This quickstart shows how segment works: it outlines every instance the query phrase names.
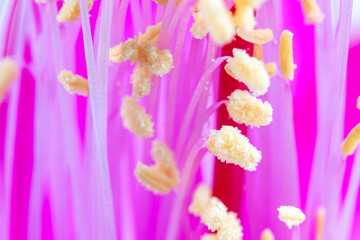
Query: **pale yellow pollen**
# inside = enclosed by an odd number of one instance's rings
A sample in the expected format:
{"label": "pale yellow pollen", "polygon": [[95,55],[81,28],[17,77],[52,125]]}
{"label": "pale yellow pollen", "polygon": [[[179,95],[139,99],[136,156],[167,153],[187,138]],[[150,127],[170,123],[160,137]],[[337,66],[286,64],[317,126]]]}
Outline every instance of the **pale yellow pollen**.
{"label": "pale yellow pollen", "polygon": [[189,212],[195,215],[196,216],[201,216],[205,209],[206,211],[207,207],[207,206],[210,200],[212,193],[211,189],[207,186],[203,184],[199,184],[196,189],[193,195],[192,202],[190,206],[189,207]]}
{"label": "pale yellow pollen", "polygon": [[151,120],[151,116],[145,113],[145,108],[139,105],[135,99],[129,96],[125,96],[122,101],[121,109],[120,114],[123,119],[123,123],[125,128],[126,128],[133,133],[138,137],[146,138],[149,137],[153,137],[154,133],[154,124]]}
{"label": "pale yellow pollen", "polygon": [[322,207],[321,207],[317,210],[316,217],[316,240],[323,240],[324,236],[324,232],[325,218],[325,209]]}
{"label": "pale yellow pollen", "polygon": [[359,110],[360,108],[360,95],[357,99],[357,105],[356,105]]}
{"label": "pale yellow pollen", "polygon": [[271,29],[267,28],[265,29],[256,29],[251,31],[247,33],[242,33],[242,32],[238,30],[237,33],[241,38],[251,43],[258,44],[264,44],[270,42],[273,38],[273,33]]}
{"label": "pale yellow pollen", "polygon": [[360,141],[360,123],[359,123],[352,129],[343,142],[342,145],[341,151],[342,155],[346,156],[351,155],[353,154]]}
{"label": "pale yellow pollen", "polygon": [[250,144],[248,139],[246,136],[242,135],[240,130],[234,127],[230,126],[222,126],[221,130],[211,130],[210,136],[207,142],[207,146],[208,150],[216,156],[220,160],[228,163],[232,163],[238,165],[246,170],[252,171],[256,170],[256,168],[261,159],[261,152],[257,150],[254,146]]}
{"label": "pale yellow pollen", "polygon": [[83,78],[82,76],[73,74],[71,71],[63,70],[57,75],[58,80],[64,87],[67,92],[71,94],[75,94],[83,96],[89,96],[89,88],[87,79]]}
{"label": "pale yellow pollen", "polygon": [[272,232],[269,228],[266,228],[261,234],[261,240],[275,240],[275,238]]}
{"label": "pale yellow pollen", "polygon": [[239,81],[245,83],[246,85],[253,94],[257,96],[262,95],[266,93],[270,84],[270,79],[268,75],[263,62],[255,58],[248,55],[245,50],[233,49],[233,53],[234,57],[228,59],[227,64],[228,66],[224,69],[233,77]]}
{"label": "pale yellow pollen", "polygon": [[225,220],[227,216],[227,208],[219,199],[215,197],[211,197],[206,209],[201,215],[201,222],[205,224],[208,228],[211,231],[215,231],[219,230]]}
{"label": "pale yellow pollen", "polygon": [[318,23],[322,22],[324,18],[324,14],[321,11],[317,4],[316,0],[303,0],[301,1],[302,3],[303,10],[305,17],[305,21],[307,24]]}
{"label": "pale yellow pollen", "polygon": [[236,122],[240,124],[244,123],[246,125],[254,126],[256,127],[268,125],[271,123],[272,119],[273,110],[271,106],[267,101],[263,102],[250,94],[248,91],[236,90],[228,97],[229,101],[226,105],[229,114],[232,119]]}
{"label": "pale yellow pollen", "polygon": [[208,27],[207,27],[202,13],[200,12],[193,12],[194,23],[193,24],[190,30],[191,33],[194,38],[198,39],[202,39],[207,35],[209,31]]}
{"label": "pale yellow pollen", "polygon": [[152,75],[148,69],[139,65],[137,65],[134,70],[134,71],[131,76],[132,82],[132,92],[136,99],[136,100],[140,100],[143,96],[149,95],[151,88],[151,81]]}
{"label": "pale yellow pollen", "polygon": [[253,57],[254,57],[259,60],[263,62],[264,62],[263,48],[262,45],[258,44],[254,44],[253,51]]}
{"label": "pale yellow pollen", "polygon": [[254,8],[245,1],[241,0],[237,0],[235,3],[236,10],[232,20],[237,29],[237,31],[243,33],[247,33],[253,30],[255,26],[256,22],[254,14]]}
{"label": "pale yellow pollen", "polygon": [[294,78],[294,71],[296,67],[296,65],[294,65],[293,54],[293,50],[292,41],[293,35],[290,31],[286,30],[284,30],[281,35],[279,49],[280,62],[280,66],[283,77],[283,78],[291,80],[295,79]]}
{"label": "pale yellow pollen", "polygon": [[272,62],[265,64],[265,68],[267,73],[269,77],[272,77],[276,75],[277,73],[277,68],[276,63]]}
{"label": "pale yellow pollen", "polygon": [[281,206],[277,209],[279,212],[279,219],[285,223],[289,228],[290,229],[294,226],[299,226],[305,219],[306,218],[304,213],[299,209],[293,206]]}
{"label": "pale yellow pollen", "polygon": [[134,39],[128,39],[125,43],[117,45],[110,49],[110,60],[119,63],[130,59],[132,65],[135,61],[141,66],[149,69],[150,73],[159,76],[169,73],[173,67],[173,57],[168,49],[162,50],[158,49],[155,44],[152,40],[148,41],[139,41],[139,38],[135,37]]}
{"label": "pale yellow pollen", "polygon": [[139,42],[146,41],[150,41],[154,43],[155,44],[157,44],[161,28],[162,24],[162,22],[159,22],[158,24],[150,26],[147,27],[146,32],[139,37]]}
{"label": "pale yellow pollen", "polygon": [[[80,16],[80,10],[79,1],[77,0],[65,0],[65,1],[57,16],[57,21],[60,22],[66,21],[71,22],[77,20]],[[94,1],[93,0],[89,0],[87,1],[88,5],[88,10],[91,10]]]}
{"label": "pale yellow pollen", "polygon": [[199,12],[201,12],[206,26],[209,30],[209,33],[214,42],[219,45],[223,45],[231,42],[235,34],[235,28],[232,21],[231,14],[226,8],[222,0],[199,0]]}
{"label": "pale yellow pollen", "polygon": [[18,73],[18,68],[16,64],[12,59],[8,58],[4,58],[4,59],[0,61],[0,103],[1,103],[3,99],[5,94],[9,88],[12,83],[15,79]]}
{"label": "pale yellow pollen", "polygon": [[243,229],[240,223],[240,221],[237,217],[236,213],[232,212],[228,212],[226,217],[217,233],[217,236],[219,240],[238,240],[242,239],[243,235],[242,229],[243,231]]}
{"label": "pale yellow pollen", "polygon": [[208,233],[206,234],[205,234],[201,236],[201,240],[218,240],[218,238],[216,234],[214,233],[210,233],[210,234]]}
{"label": "pale yellow pollen", "polygon": [[155,162],[154,166],[147,166],[139,162],[138,163],[135,169],[135,176],[140,183],[147,189],[157,194],[165,194],[171,191],[178,184],[179,180],[179,174],[174,160],[174,156],[171,150],[164,143],[154,140],[152,143],[152,147],[151,154]]}

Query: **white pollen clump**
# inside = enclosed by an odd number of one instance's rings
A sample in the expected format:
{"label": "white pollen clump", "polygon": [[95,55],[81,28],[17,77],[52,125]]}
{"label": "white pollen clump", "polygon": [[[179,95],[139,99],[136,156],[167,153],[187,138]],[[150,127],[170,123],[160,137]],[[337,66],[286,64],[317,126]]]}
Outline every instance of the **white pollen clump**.
{"label": "white pollen clump", "polygon": [[322,22],[324,18],[324,14],[323,14],[318,6],[317,2],[314,0],[302,0],[302,6],[305,17],[305,23],[308,24],[316,23],[320,23]]}
{"label": "white pollen clump", "polygon": [[149,69],[150,73],[161,76],[170,72],[173,67],[173,57],[168,49],[162,50],[158,49],[155,44],[152,40],[148,41],[144,40],[140,41],[136,36],[134,39],[128,39],[125,43],[117,45],[110,49],[110,60],[118,63],[130,60],[133,65],[135,61],[141,66]]}
{"label": "white pollen clump", "polygon": [[345,139],[342,144],[341,151],[342,155],[346,156],[351,155],[353,154],[358,145],[360,141],[360,123],[359,123],[352,129]]}
{"label": "white pollen clump", "polygon": [[193,14],[194,22],[190,30],[191,33],[194,38],[198,39],[202,39],[208,34],[209,30],[207,26],[206,25],[203,14],[200,12],[193,12]]}
{"label": "white pollen clump", "polygon": [[285,223],[289,228],[290,229],[294,226],[299,226],[305,219],[306,218],[304,213],[299,209],[293,206],[281,206],[277,209],[279,212],[279,219]]}
{"label": "white pollen clump", "polygon": [[3,99],[6,92],[9,88],[12,83],[15,79],[18,73],[18,68],[16,64],[12,59],[8,58],[4,58],[4,59],[0,61],[0,104]]}
{"label": "white pollen clump", "polygon": [[199,0],[199,10],[202,14],[205,24],[209,31],[209,33],[214,42],[220,45],[223,45],[231,42],[236,33],[234,25],[232,21],[231,14],[226,8],[222,0]]}
{"label": "white pollen clump", "polygon": [[139,40],[139,42],[146,41],[150,41],[154,43],[155,44],[157,44],[161,28],[162,24],[162,22],[157,23],[159,24],[148,26],[144,34],[140,35]]}
{"label": "white pollen clump", "polygon": [[[57,21],[60,22],[66,21],[71,22],[76,21],[80,16],[80,11],[79,0],[65,0],[65,1],[57,16]],[[88,0],[87,2],[88,6],[88,10],[91,10],[94,1],[92,0]]]}
{"label": "white pollen clump", "polygon": [[294,78],[294,71],[296,67],[294,63],[293,56],[293,50],[292,41],[293,35],[290,31],[286,30],[284,30],[281,35],[280,40],[279,48],[280,66],[283,77],[283,78],[291,80],[295,79]]}
{"label": "white pollen clump", "polygon": [[219,240],[238,240],[242,239],[243,235],[242,229],[243,231],[243,229],[240,223],[240,221],[237,217],[236,213],[232,212],[228,212],[226,217],[217,233],[217,236]]}
{"label": "white pollen clump", "polygon": [[89,96],[89,90],[88,81],[84,78],[82,76],[73,74],[71,71],[63,70],[57,75],[58,80],[64,87],[67,92],[71,94],[75,94],[80,95],[85,97]]}
{"label": "white pollen clump", "polygon": [[270,42],[273,38],[273,33],[271,29],[267,28],[265,29],[256,29],[251,31],[247,33],[242,33],[242,32],[238,30],[237,34],[243,39],[251,43],[258,44],[262,45],[263,44]]}
{"label": "white pollen clump", "polygon": [[151,116],[145,113],[145,108],[139,105],[135,99],[129,96],[123,98],[121,107],[120,114],[123,119],[123,123],[125,128],[126,128],[133,133],[138,137],[144,138],[153,137],[154,135],[154,124],[151,120]]}
{"label": "white pollen clump", "polygon": [[216,234],[212,233],[207,233],[201,236],[201,240],[218,240],[218,238]]}
{"label": "white pollen clump", "polygon": [[270,63],[265,64],[265,68],[269,77],[272,77],[276,75],[277,73],[277,68],[276,63],[272,62]]}
{"label": "white pollen clump", "polygon": [[261,234],[261,240],[275,240],[275,238],[272,232],[269,228],[266,228]]}
{"label": "white pollen clump", "polygon": [[233,22],[236,27],[238,32],[245,33],[247,33],[253,30],[255,26],[256,22],[254,14],[254,8],[245,1],[243,0],[237,0],[235,3],[236,10],[234,15],[233,18]]}
{"label": "white pollen clump", "polygon": [[135,169],[135,173],[134,174],[138,181],[147,189],[157,194],[165,194],[170,192],[174,188],[175,188],[179,181],[179,173],[177,167],[175,163],[173,152],[167,147],[165,143],[154,140],[152,143],[152,147],[151,154],[155,162],[155,164],[151,166],[147,166],[139,162],[138,163]]}
{"label": "white pollen clump", "polygon": [[201,216],[206,209],[212,195],[212,193],[211,189],[207,186],[203,184],[199,184],[196,189],[193,195],[192,203],[191,204],[189,207],[189,212],[196,216]]}
{"label": "white pollen clump", "polygon": [[228,163],[232,163],[238,165],[246,170],[251,171],[255,171],[257,166],[261,159],[261,152],[257,150],[254,146],[250,144],[248,138],[241,134],[241,132],[238,128],[230,126],[222,126],[221,130],[211,130],[210,136],[207,142],[207,147],[209,151],[213,154],[220,160]]}
{"label": "white pollen clump", "polygon": [[215,197],[211,197],[207,206],[206,211],[203,212],[201,216],[201,222],[208,226],[208,230],[215,231],[219,230],[227,216],[227,208],[219,199]]}
{"label": "white pollen clump", "polygon": [[148,69],[139,65],[137,65],[134,70],[134,71],[131,76],[132,82],[131,80],[132,86],[132,92],[136,99],[136,100],[140,100],[143,97],[150,94],[151,86],[151,81],[152,75]]}
{"label": "white pollen clump", "polygon": [[263,102],[250,94],[248,91],[236,90],[228,97],[229,101],[226,105],[228,111],[231,118],[236,122],[240,124],[244,123],[246,125],[254,126],[256,127],[268,125],[271,123],[272,119],[273,110],[271,106],[267,101]]}
{"label": "white pollen clump", "polygon": [[249,90],[255,94],[256,96],[265,94],[269,87],[270,83],[270,79],[267,73],[265,66],[263,62],[255,58],[248,55],[245,50],[233,49],[233,53],[234,57],[227,59],[226,69],[229,74],[236,79],[241,82],[245,83]]}

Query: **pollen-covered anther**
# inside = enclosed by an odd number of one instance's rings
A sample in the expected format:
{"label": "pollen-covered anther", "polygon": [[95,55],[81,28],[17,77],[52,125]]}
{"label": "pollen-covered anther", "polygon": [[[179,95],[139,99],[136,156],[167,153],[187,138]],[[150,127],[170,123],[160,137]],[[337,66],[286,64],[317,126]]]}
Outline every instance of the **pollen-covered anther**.
{"label": "pollen-covered anther", "polygon": [[254,7],[249,4],[246,0],[236,0],[235,3],[236,10],[232,19],[234,24],[237,29],[238,32],[244,33],[248,33],[252,31],[254,29],[256,22],[254,14]]}
{"label": "pollen-covered anther", "polygon": [[262,45],[258,44],[254,44],[253,51],[253,57],[254,57],[259,60],[263,62],[264,62],[263,48]]}
{"label": "pollen-covered anther", "polygon": [[140,35],[139,40],[137,41],[141,42],[146,41],[150,41],[154,43],[155,44],[157,44],[161,28],[162,24],[162,22],[160,22],[155,25],[149,26],[148,26],[144,34]]}
{"label": "pollen-covered anther", "polygon": [[209,30],[207,26],[206,25],[203,14],[200,12],[193,12],[193,14],[194,22],[190,30],[191,33],[194,38],[198,39],[202,39],[208,34]]}
{"label": "pollen-covered anther", "polygon": [[110,47],[109,55],[110,61],[120,63],[125,61],[130,60],[132,64],[136,61],[137,61],[138,51],[137,46],[138,48],[138,41],[139,41],[138,37],[134,37],[134,39],[129,38],[128,40],[111,48]]}
{"label": "pollen-covered anther", "polygon": [[189,212],[195,215],[196,216],[201,216],[201,215],[206,209],[212,195],[212,193],[211,189],[207,186],[203,184],[199,184],[196,189],[193,195],[193,197],[191,205],[189,207]]}
{"label": "pollen-covered anther", "polygon": [[261,152],[257,150],[254,146],[250,144],[248,138],[241,134],[241,131],[235,127],[229,126],[222,126],[221,130],[211,130],[210,136],[207,142],[207,146],[208,150],[216,156],[220,160],[228,163],[232,163],[238,165],[246,170],[252,171],[256,170],[256,168],[261,159]]}
{"label": "pollen-covered anther", "polygon": [[299,209],[293,206],[281,206],[277,209],[279,212],[279,219],[285,223],[289,228],[290,229],[294,226],[299,226],[305,219],[306,218],[304,213]]}
{"label": "pollen-covered anther", "polygon": [[272,77],[276,75],[277,73],[277,68],[276,63],[272,62],[270,63],[265,64],[265,68],[267,73],[269,76],[270,77]]}
{"label": "pollen-covered anther", "polygon": [[131,76],[132,84],[132,92],[136,99],[136,100],[140,100],[143,97],[150,94],[151,86],[151,81],[152,75],[148,69],[139,65],[137,65],[134,70],[134,71]]}
{"label": "pollen-covered anther", "polygon": [[324,239],[325,219],[325,208],[321,207],[317,210],[316,215],[316,235],[315,240],[322,240]]}
{"label": "pollen-covered anther", "polygon": [[240,223],[240,221],[237,217],[236,213],[232,212],[228,212],[226,217],[217,233],[217,236],[219,240],[241,240],[243,236],[243,229]]}
{"label": "pollen-covered anther", "polygon": [[83,96],[89,96],[89,89],[88,80],[79,75],[74,75],[71,71],[63,70],[57,75],[58,80],[64,87],[67,92],[71,94],[75,94]]}
{"label": "pollen-covered anther", "polygon": [[201,236],[201,240],[218,240],[217,234],[213,233],[207,233]]}
{"label": "pollen-covered anther", "polygon": [[283,78],[291,80],[295,79],[294,78],[294,71],[296,67],[294,63],[293,56],[293,48],[292,43],[293,33],[287,30],[284,30],[281,35],[280,41],[279,48],[280,66],[283,77]]}
{"label": "pollen-covered anther", "polygon": [[236,90],[228,97],[229,101],[226,105],[229,114],[232,119],[236,122],[240,124],[244,123],[245,125],[256,126],[256,127],[268,125],[271,123],[272,119],[273,110],[271,106],[268,102],[263,102],[250,94],[248,91]]}
{"label": "pollen-covered anther", "polygon": [[[65,1],[57,16],[57,21],[60,22],[66,21],[71,22],[72,22],[76,20],[80,17],[80,11],[79,0],[65,0]],[[88,0],[87,2],[88,6],[88,10],[91,10],[94,1],[92,0]]]}
{"label": "pollen-covered anther", "polygon": [[174,160],[174,156],[171,150],[164,143],[154,140],[152,143],[152,147],[151,154],[155,162],[154,166],[147,166],[139,162],[135,169],[135,176],[140,183],[146,188],[151,191],[155,193],[164,194],[168,193],[178,184],[179,180],[179,174]]}
{"label": "pollen-covered anther", "polygon": [[305,17],[305,23],[308,24],[316,23],[320,23],[322,22],[324,18],[324,14],[321,11],[317,4],[316,0],[302,0],[302,6]]}
{"label": "pollen-covered anther", "polygon": [[237,32],[238,36],[239,36],[243,39],[251,43],[258,44],[264,44],[270,42],[273,38],[273,33],[271,29],[267,28],[265,29],[256,29],[251,31],[247,33],[244,33],[239,30]]}
{"label": "pollen-covered anther", "polygon": [[123,98],[121,107],[120,114],[123,120],[124,127],[133,133],[138,137],[146,138],[149,137],[153,137],[154,133],[154,124],[151,120],[151,116],[146,113],[144,107],[140,106],[136,100],[129,96]]}
{"label": "pollen-covered anther", "polygon": [[11,84],[14,80],[16,77],[18,73],[18,68],[16,64],[13,60],[9,58],[6,58],[0,61],[0,102],[2,101],[6,92],[9,88]]}
{"label": "pollen-covered anther", "polygon": [[351,155],[353,154],[360,141],[360,123],[359,123],[352,129],[343,142],[342,145],[341,151],[342,155],[346,156]]}
{"label": "pollen-covered anther", "polygon": [[272,232],[269,228],[266,228],[261,234],[261,240],[275,240],[275,238]]}
{"label": "pollen-covered anther", "polygon": [[206,209],[201,215],[201,222],[205,224],[208,228],[211,231],[215,231],[219,230],[225,220],[227,216],[227,208],[219,199],[215,197],[211,197],[208,204]]}
{"label": "pollen-covered anther", "polygon": [[232,21],[231,14],[226,8],[222,0],[199,0],[199,12],[201,12],[206,26],[212,39],[219,45],[223,45],[228,43],[232,41],[232,40],[235,35],[235,27]]}
{"label": "pollen-covered anther", "polygon": [[225,68],[230,75],[239,81],[245,83],[249,90],[253,92],[256,96],[265,94],[269,87],[270,83],[270,79],[267,73],[265,66],[263,62],[255,58],[248,55],[245,50],[233,49],[233,53],[234,57],[228,59]]}

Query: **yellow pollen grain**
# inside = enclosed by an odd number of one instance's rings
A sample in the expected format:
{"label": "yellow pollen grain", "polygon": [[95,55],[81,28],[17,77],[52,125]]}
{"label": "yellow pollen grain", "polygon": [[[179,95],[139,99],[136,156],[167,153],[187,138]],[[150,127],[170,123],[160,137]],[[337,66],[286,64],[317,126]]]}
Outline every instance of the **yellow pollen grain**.
{"label": "yellow pollen grain", "polygon": [[245,33],[251,32],[254,29],[256,22],[254,14],[254,8],[249,4],[245,1],[241,0],[237,0],[235,3],[236,10],[234,15],[232,19],[234,24],[236,27],[238,32]]}
{"label": "yellow pollen grain", "polygon": [[316,240],[323,240],[324,236],[324,232],[325,218],[325,209],[322,207],[321,207],[317,210],[316,217]]}
{"label": "yellow pollen grain", "polygon": [[254,57],[259,60],[263,62],[264,62],[263,48],[262,45],[258,44],[254,44],[253,51],[253,57]]}
{"label": "yellow pollen grain", "polygon": [[[58,22],[62,22],[66,21],[71,22],[76,21],[80,16],[80,10],[79,1],[77,0],[65,0],[65,1],[57,16],[57,20]],[[87,1],[88,5],[88,10],[91,10],[94,1],[93,0],[89,0]]]}
{"label": "yellow pollen grain", "polygon": [[73,74],[71,71],[63,70],[57,75],[58,80],[63,86],[67,92],[71,94],[75,94],[83,96],[89,96],[89,87],[87,79],[83,78],[82,76]]}
{"label": "yellow pollen grain", "polygon": [[215,197],[211,197],[206,209],[202,214],[201,217],[201,222],[205,224],[208,228],[211,231],[215,231],[219,230],[225,220],[227,216],[227,208],[219,199]]}
{"label": "yellow pollen grain", "polygon": [[5,94],[9,88],[12,83],[15,79],[18,74],[18,68],[16,64],[12,59],[8,58],[5,58],[0,61],[0,103],[1,103],[3,99]]}
{"label": "yellow pollen grain", "polygon": [[255,58],[248,55],[245,50],[237,49],[233,49],[233,53],[234,57],[227,59],[227,65],[226,69],[231,73],[230,75],[239,81],[245,83],[246,85],[253,94],[257,96],[262,95],[266,93],[269,87],[270,83],[270,79],[268,75],[263,62]]}
{"label": "yellow pollen grain", "polygon": [[238,240],[242,239],[243,235],[243,229],[240,223],[240,221],[237,217],[236,213],[232,212],[228,212],[226,217],[217,233],[217,236],[219,240]]}
{"label": "yellow pollen grain", "polygon": [[207,147],[209,151],[213,154],[220,160],[224,162],[231,163],[238,165],[246,170],[251,171],[255,171],[257,166],[261,159],[261,152],[256,149],[257,148],[251,145],[247,137],[241,134],[241,132],[238,128],[230,126],[222,126],[221,130],[211,130],[210,136],[207,142]]}
{"label": "yellow pollen grain", "polygon": [[360,123],[359,123],[352,129],[343,142],[342,145],[341,151],[342,155],[346,156],[351,155],[353,154],[360,141]]}
{"label": "yellow pollen grain", "polygon": [[209,234],[208,232],[207,234],[205,234],[201,236],[201,240],[218,240],[218,238],[216,234],[212,233]]}
{"label": "yellow pollen grain", "polygon": [[324,18],[324,14],[321,11],[317,4],[316,0],[303,0],[301,1],[305,19],[305,23],[308,24],[316,23],[320,23],[322,22]]}
{"label": "yellow pollen grain", "polygon": [[265,64],[265,68],[267,73],[269,76],[270,77],[272,77],[276,75],[277,73],[277,68],[276,63],[272,62],[270,63]]}
{"label": "yellow pollen grain", "polygon": [[152,147],[151,154],[155,162],[154,166],[147,166],[139,162],[136,167],[134,174],[138,181],[147,189],[157,194],[164,194],[168,193],[178,184],[179,180],[179,174],[174,160],[174,156],[172,152],[166,145],[166,144],[156,140],[152,141]]}
{"label": "yellow pollen grain", "polygon": [[293,35],[290,31],[286,30],[284,30],[281,35],[279,48],[280,66],[283,77],[283,78],[291,80],[295,79],[294,78],[294,71],[296,67],[294,63],[293,56],[293,50],[292,41]]}
{"label": "yellow pollen grain", "polygon": [[281,206],[277,209],[279,212],[279,219],[285,223],[289,228],[290,229],[294,226],[299,226],[305,219],[306,218],[304,213],[299,209],[293,206]]}
{"label": "yellow pollen grain", "polygon": [[263,102],[250,94],[248,91],[236,90],[228,97],[229,101],[226,105],[229,114],[232,119],[239,124],[243,124],[257,127],[269,125],[271,123],[272,119],[273,110],[271,106],[267,101]]}
{"label": "yellow pollen grain", "polygon": [[125,96],[122,101],[121,109],[120,114],[123,120],[124,127],[127,128],[130,132],[134,133],[137,137],[146,138],[154,136],[154,124],[151,120],[151,116],[145,113],[145,108],[141,106],[137,103],[135,99],[130,96]]}
{"label": "yellow pollen grain", "polygon": [[161,28],[162,24],[162,22],[159,22],[158,24],[150,26],[148,26],[144,34],[142,34],[139,38],[139,42],[146,41],[150,41],[154,43],[155,44],[157,44]]}
{"label": "yellow pollen grain", "polygon": [[207,27],[202,13],[200,12],[194,12],[193,14],[194,22],[190,30],[191,33],[194,38],[198,39],[202,39],[207,35],[209,31],[208,27]]}
{"label": "yellow pollen grain", "polygon": [[223,45],[228,43],[232,41],[232,40],[235,35],[235,28],[232,21],[231,14],[226,8],[222,0],[199,0],[199,12],[203,13],[203,18],[206,26],[209,30],[209,34],[216,44]]}
{"label": "yellow pollen grain", "polygon": [[201,216],[206,209],[211,197],[212,193],[211,189],[207,186],[203,184],[199,184],[196,189],[193,195],[192,202],[189,207],[189,212],[196,216]]}
{"label": "yellow pollen grain", "polygon": [[247,33],[243,33],[240,31],[237,32],[238,36],[239,36],[243,39],[251,43],[258,44],[262,45],[263,44],[270,42],[272,39],[273,41],[273,33],[271,29],[267,28],[265,29],[256,29],[251,31]]}
{"label": "yellow pollen grain", "polygon": [[272,232],[269,228],[266,228],[261,234],[261,240],[275,240],[275,238]]}
{"label": "yellow pollen grain", "polygon": [[134,70],[134,71],[131,76],[132,90],[132,92],[135,97],[137,101],[141,99],[143,97],[150,94],[151,86],[151,81],[152,75],[148,69],[139,65],[137,65]]}
{"label": "yellow pollen grain", "polygon": [[360,108],[360,95],[357,99],[357,105],[356,105],[359,110]]}
{"label": "yellow pollen grain", "polygon": [[155,44],[152,40],[148,41],[139,41],[139,38],[135,37],[134,39],[128,39],[125,43],[117,45],[110,49],[109,56],[111,61],[120,63],[125,61],[130,60],[132,64],[136,62],[141,66],[149,69],[150,73],[159,76],[169,73],[173,67],[173,57],[168,49],[162,50],[158,49]]}

